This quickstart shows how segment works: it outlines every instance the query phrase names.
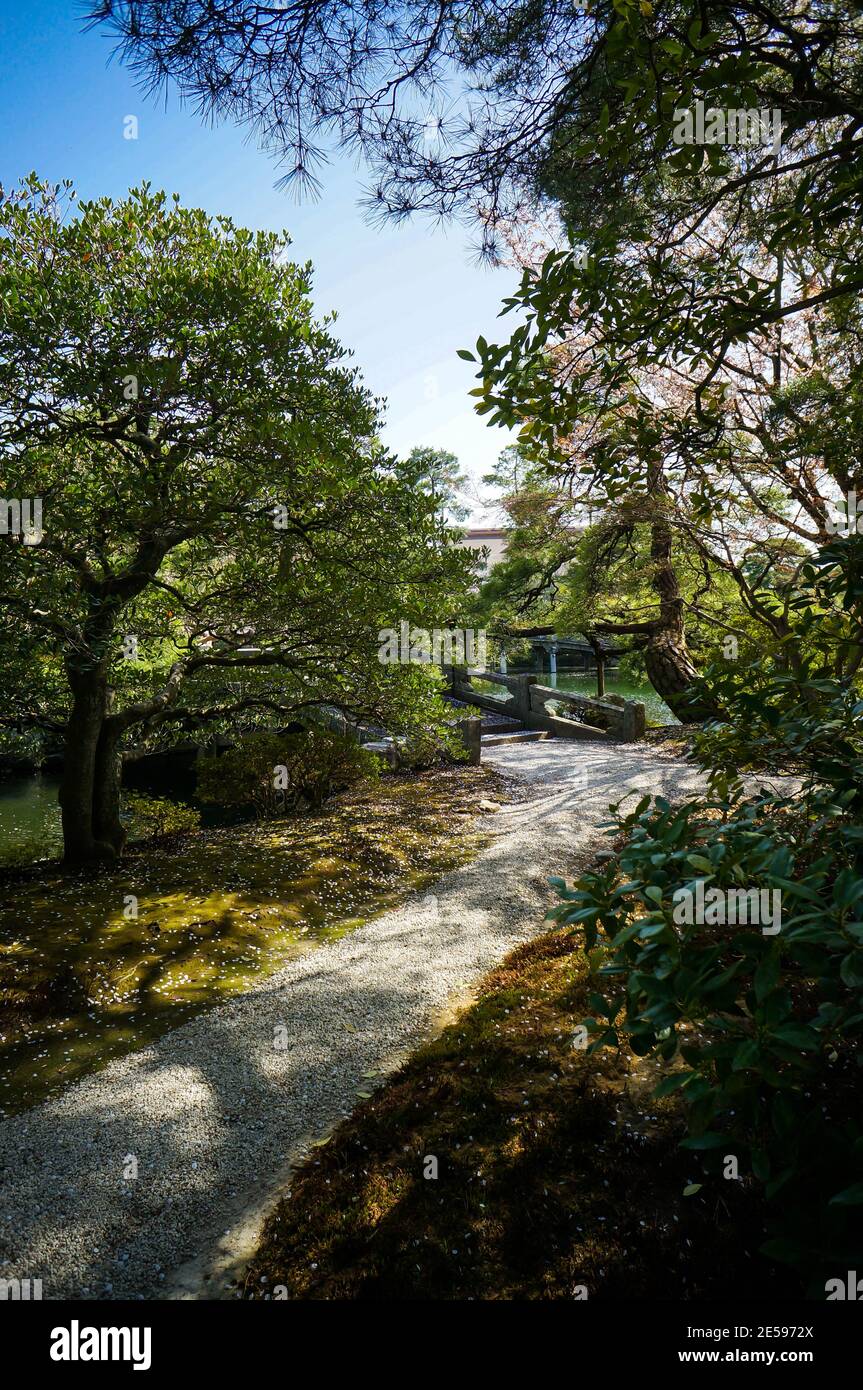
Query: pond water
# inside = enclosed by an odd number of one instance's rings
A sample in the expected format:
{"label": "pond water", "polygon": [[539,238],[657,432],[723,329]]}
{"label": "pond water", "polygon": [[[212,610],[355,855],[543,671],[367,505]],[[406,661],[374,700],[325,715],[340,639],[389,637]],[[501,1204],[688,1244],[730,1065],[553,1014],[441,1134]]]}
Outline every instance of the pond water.
{"label": "pond water", "polygon": [[[299,953],[349,931],[471,856],[480,842],[465,833],[466,819],[485,790],[481,768],[444,770],[417,778],[383,779],[378,787],[341,796],[325,814],[197,831],[175,841],[158,842],[133,849],[115,870],[70,875],[47,863],[38,875],[7,880],[0,891],[0,1115],[26,1108],[112,1058],[142,1046],[214,1003],[243,991]],[[32,778],[4,800],[6,825],[14,833],[55,834],[49,787]]]}
{"label": "pond water", "polygon": [[[656,725],[671,725],[680,723],[668,706],[648,682],[639,682],[619,676],[613,672],[607,673],[605,684],[607,693],[616,694],[626,699],[640,701],[645,705],[648,723]],[[556,688],[573,691],[590,696],[596,695],[596,678],[594,673],[578,673],[565,671],[557,673]],[[554,683],[546,676],[543,683],[550,684]]]}
{"label": "pond water", "polygon": [[57,800],[59,782],[38,775],[0,780],[0,855],[13,848],[32,849],[32,857],[54,857],[60,853],[62,842],[60,808]]}

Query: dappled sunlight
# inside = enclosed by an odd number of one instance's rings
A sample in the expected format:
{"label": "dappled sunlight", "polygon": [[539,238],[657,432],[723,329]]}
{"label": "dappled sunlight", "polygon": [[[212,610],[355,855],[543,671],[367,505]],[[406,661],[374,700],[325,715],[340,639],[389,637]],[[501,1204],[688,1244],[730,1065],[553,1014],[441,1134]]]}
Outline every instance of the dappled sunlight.
{"label": "dappled sunlight", "polygon": [[463,820],[474,786],[470,773],[386,780],[380,787],[338,798],[327,814],[197,832],[179,840],[151,844],[130,855],[115,872],[69,877],[52,868],[38,882],[14,881],[0,910],[0,1111],[10,1113],[41,1099],[112,1058],[142,1046],[219,1000],[244,992],[298,954],[346,933],[469,856],[472,843],[452,832]]}

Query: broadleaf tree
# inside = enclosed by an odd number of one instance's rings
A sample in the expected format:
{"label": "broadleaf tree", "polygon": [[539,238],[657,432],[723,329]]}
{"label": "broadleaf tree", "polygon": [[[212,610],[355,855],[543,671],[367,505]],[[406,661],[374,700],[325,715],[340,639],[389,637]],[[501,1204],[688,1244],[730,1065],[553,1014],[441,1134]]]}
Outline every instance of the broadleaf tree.
{"label": "broadleaf tree", "polygon": [[[114,858],[123,846],[119,784],[123,748],[210,726],[253,727],[334,710],[405,732],[431,726],[446,734],[436,678],[429,670],[380,663],[379,631],[403,622],[445,627],[457,620],[469,559],[454,548],[432,501],[406,486],[400,464],[379,445],[380,405],[363,385],[347,351],[311,313],[310,268],[289,262],[285,235],[244,229],[143,186],[123,199],[76,203],[71,186],[49,186],[32,175],[0,201],[0,471],[3,530],[0,540],[2,728],[44,730],[65,743],[65,767],[60,794],[66,859],[72,863]],[[15,523],[35,502],[42,507],[41,537]]]}

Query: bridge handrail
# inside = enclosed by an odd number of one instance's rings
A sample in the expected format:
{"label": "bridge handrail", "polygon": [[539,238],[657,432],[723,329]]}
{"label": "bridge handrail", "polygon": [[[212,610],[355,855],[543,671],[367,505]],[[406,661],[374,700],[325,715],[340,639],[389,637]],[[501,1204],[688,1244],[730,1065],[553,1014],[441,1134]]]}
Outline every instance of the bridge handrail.
{"label": "bridge handrail", "polygon": [[496,684],[501,684],[512,690],[517,688],[518,677],[505,675],[503,673],[472,668],[445,668],[452,670],[464,669],[468,679],[474,678]]}
{"label": "bridge handrail", "polygon": [[540,697],[539,702],[543,703],[552,698],[559,701],[582,707],[600,707],[612,713],[620,713],[622,706],[613,701],[597,696],[588,696],[579,692],[569,691],[553,687],[534,684],[531,688],[531,698]]}
{"label": "bridge handrail", "polygon": [[[504,705],[527,726],[546,727],[558,732],[573,722],[557,717],[545,707],[551,700],[568,705],[594,717],[597,722],[594,733],[600,737],[604,734],[630,741],[642,737],[646,727],[646,711],[643,703],[636,701],[602,699],[539,684],[535,676],[523,674],[510,675],[474,668],[444,666],[443,671],[449,677],[452,693],[457,697],[465,697],[480,707],[500,708]],[[511,702],[476,690],[473,685],[474,679],[502,686],[510,692]],[[586,722],[585,732],[592,726]]]}

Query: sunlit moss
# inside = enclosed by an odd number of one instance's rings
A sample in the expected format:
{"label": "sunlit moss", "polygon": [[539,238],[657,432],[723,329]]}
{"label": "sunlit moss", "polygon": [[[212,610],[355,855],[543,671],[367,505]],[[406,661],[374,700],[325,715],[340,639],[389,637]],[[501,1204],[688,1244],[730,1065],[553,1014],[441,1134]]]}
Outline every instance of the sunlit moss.
{"label": "sunlit moss", "polygon": [[[0,1109],[7,1113],[34,1103],[89,1070],[150,1041],[212,1004],[242,991],[301,952],[340,937],[474,854],[479,842],[464,835],[464,811],[485,793],[487,775],[482,769],[457,769],[387,780],[376,789],[346,794],[325,814],[260,825],[250,824],[194,833],[175,842],[151,845],[131,854],[118,871],[70,878],[51,868],[36,882],[8,883],[0,913]],[[127,916],[130,896],[137,899],[138,918]]]}

